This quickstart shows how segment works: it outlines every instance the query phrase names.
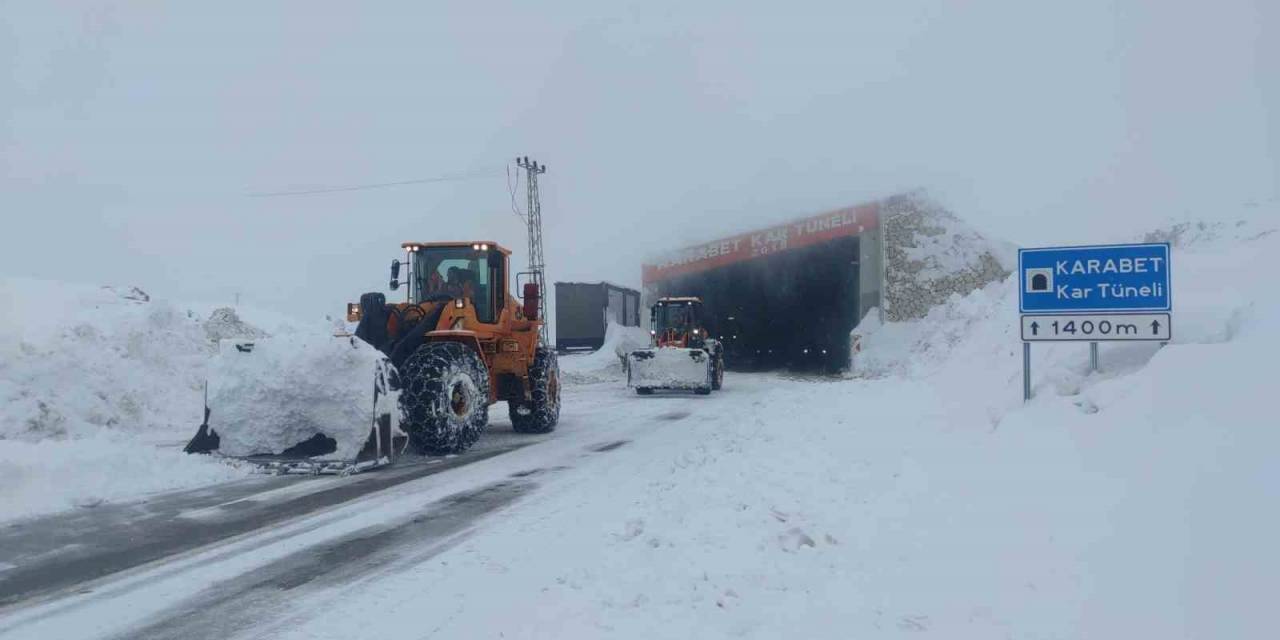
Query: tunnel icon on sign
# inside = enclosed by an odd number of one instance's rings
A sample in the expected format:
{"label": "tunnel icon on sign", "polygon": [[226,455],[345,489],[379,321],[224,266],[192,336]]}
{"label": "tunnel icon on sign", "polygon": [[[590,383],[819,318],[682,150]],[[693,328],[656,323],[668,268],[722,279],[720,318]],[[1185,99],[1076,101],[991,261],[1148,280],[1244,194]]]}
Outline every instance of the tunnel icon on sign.
{"label": "tunnel icon on sign", "polygon": [[1048,293],[1053,291],[1053,268],[1029,268],[1025,270],[1024,284],[1026,293]]}

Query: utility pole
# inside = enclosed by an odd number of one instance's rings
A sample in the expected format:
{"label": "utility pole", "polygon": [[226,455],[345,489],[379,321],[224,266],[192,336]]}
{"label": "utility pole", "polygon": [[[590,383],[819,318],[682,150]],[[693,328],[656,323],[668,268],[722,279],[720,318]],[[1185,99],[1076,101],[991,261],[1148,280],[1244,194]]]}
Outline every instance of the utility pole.
{"label": "utility pole", "polygon": [[545,267],[542,236],[542,224],[538,186],[538,176],[546,172],[546,165],[540,165],[526,156],[516,159],[517,166],[525,170],[527,187],[527,210],[529,270],[533,282],[537,284],[539,293],[539,317],[543,320],[540,335],[542,345],[550,345],[546,307],[547,292],[545,280]]}

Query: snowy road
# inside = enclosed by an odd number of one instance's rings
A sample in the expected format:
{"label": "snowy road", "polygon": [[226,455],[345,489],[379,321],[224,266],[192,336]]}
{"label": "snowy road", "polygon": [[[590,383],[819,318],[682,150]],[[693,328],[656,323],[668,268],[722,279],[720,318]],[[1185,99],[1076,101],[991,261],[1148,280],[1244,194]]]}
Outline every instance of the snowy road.
{"label": "snowy road", "polygon": [[467,536],[483,519],[537,489],[543,477],[570,469],[581,459],[610,454],[655,423],[680,419],[712,399],[683,395],[632,404],[626,420],[618,420],[617,404],[631,399],[629,392],[615,383],[575,386],[568,389],[560,429],[546,437],[513,434],[498,405],[490,430],[472,451],[457,457],[405,461],[390,469],[351,477],[257,477],[203,489],[163,494],[141,502],[102,506],[23,522],[0,528],[0,638],[90,637],[175,638],[227,637],[251,629],[254,635],[289,611],[289,602],[300,593],[352,584],[434,556]]}
{"label": "snowy road", "polygon": [[731,372],[717,394],[635,397],[618,380],[567,385],[560,430],[540,439],[515,435],[499,420],[471,456],[433,465],[406,466],[348,479],[254,480],[129,506],[99,507],[22,531],[0,529],[0,640],[59,638],[273,638],[821,638],[929,636],[944,638],[1041,637],[1096,638],[1275,637],[1270,602],[1280,589],[1280,520],[1261,507],[1280,502],[1280,436],[1273,427],[1274,336],[1280,334],[1280,310],[1273,295],[1255,300],[1223,293],[1217,284],[1242,274],[1270,282],[1238,247],[1229,253],[1180,257],[1193,277],[1181,279],[1179,341],[1168,345],[1103,345],[1101,372],[1090,372],[1082,345],[1037,346],[1033,402],[1022,403],[1014,278],[952,301],[925,320],[882,327],[859,354],[859,378],[845,380]]}
{"label": "snowy road", "polygon": [[10,567],[0,572],[0,606],[10,605],[65,588],[300,517],[355,500],[361,496],[501,454],[531,443],[496,436],[486,445],[459,457],[411,460],[383,472],[346,478],[295,476],[263,476],[201,489],[159,495],[142,502],[106,505],[13,524],[0,529],[0,567]]}

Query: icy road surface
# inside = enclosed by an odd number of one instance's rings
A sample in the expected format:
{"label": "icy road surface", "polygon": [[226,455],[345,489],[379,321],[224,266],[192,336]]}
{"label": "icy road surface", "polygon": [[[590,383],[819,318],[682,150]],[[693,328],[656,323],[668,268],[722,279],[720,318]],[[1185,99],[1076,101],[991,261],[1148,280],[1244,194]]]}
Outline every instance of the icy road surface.
{"label": "icy road surface", "polygon": [[569,387],[559,429],[544,437],[512,433],[501,405],[495,406],[493,423],[480,442],[464,455],[441,458],[406,458],[389,469],[346,478],[262,476],[201,489],[158,495],[142,501],[68,512],[0,527],[0,638],[189,638],[258,637],[302,594],[341,591],[368,578],[414,566],[459,543],[484,519],[538,488],[542,478],[570,470],[585,459],[608,454],[658,425],[687,417],[693,410],[710,408],[706,398],[681,395],[645,404],[619,383]]}

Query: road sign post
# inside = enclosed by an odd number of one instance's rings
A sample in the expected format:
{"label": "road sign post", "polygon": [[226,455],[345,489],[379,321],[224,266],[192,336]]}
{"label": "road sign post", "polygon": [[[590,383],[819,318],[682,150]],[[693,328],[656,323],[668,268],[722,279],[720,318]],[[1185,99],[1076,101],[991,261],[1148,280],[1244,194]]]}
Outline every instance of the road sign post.
{"label": "road sign post", "polygon": [[1153,341],[1165,344],[1171,339],[1172,307],[1170,268],[1170,246],[1166,243],[1035,248],[1019,250],[1019,309],[1021,314],[1021,337],[1024,343],[1024,400],[1030,399],[1030,343],[1043,341],[1090,342],[1090,371],[1098,371],[1098,343],[1104,341]]}
{"label": "road sign post", "polygon": [[1023,341],[1023,380],[1024,402],[1031,400],[1031,343]]}

